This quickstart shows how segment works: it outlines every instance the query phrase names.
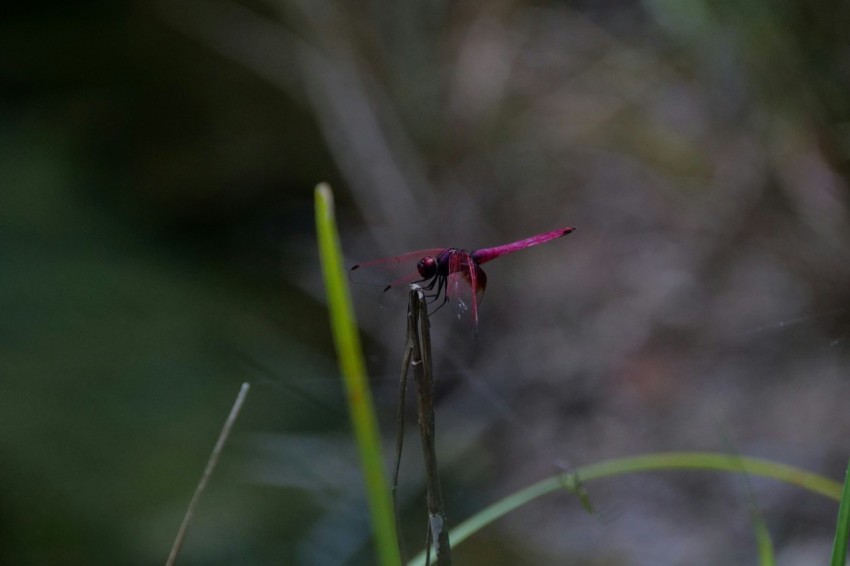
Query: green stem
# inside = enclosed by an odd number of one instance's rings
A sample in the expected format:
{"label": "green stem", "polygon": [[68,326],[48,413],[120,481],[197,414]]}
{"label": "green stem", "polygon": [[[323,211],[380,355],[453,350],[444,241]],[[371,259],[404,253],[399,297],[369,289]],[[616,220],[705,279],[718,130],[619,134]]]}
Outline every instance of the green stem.
{"label": "green stem", "polygon": [[[707,453],[660,453],[605,461],[579,468],[571,472],[560,474],[534,484],[486,508],[457,526],[450,534],[454,547],[479,530],[517,508],[539,497],[563,488],[579,492],[587,482],[604,478],[633,473],[656,471],[691,470],[731,472],[766,477],[792,484],[832,499],[839,500],[841,496],[841,485],[833,480],[794,467],[765,460],[734,455]],[[421,553],[410,562],[409,566],[420,566],[424,564],[424,553]]]}

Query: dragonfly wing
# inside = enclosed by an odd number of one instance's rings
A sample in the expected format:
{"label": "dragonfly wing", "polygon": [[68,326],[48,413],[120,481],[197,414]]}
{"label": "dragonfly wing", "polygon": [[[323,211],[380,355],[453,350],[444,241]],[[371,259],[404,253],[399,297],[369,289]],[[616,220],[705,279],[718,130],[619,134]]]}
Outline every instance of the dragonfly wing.
{"label": "dragonfly wing", "polygon": [[450,260],[446,292],[446,296],[453,304],[458,317],[470,316],[474,326],[478,326],[478,304],[483,297],[483,293],[486,286],[486,275],[469,254],[465,252],[458,252]]}
{"label": "dragonfly wing", "polygon": [[349,272],[349,277],[352,283],[359,287],[365,287],[376,290],[376,294],[382,291],[379,302],[384,306],[394,306],[401,305],[406,301],[407,293],[410,284],[422,279],[417,266],[422,259],[428,257],[436,257],[446,249],[436,248],[415,251],[392,257],[368,261],[354,265]]}
{"label": "dragonfly wing", "polygon": [[445,249],[437,248],[435,249],[425,249],[407,253],[397,256],[368,261],[356,264],[349,271],[350,280],[355,283],[377,286],[381,286],[386,289],[400,286],[404,286],[421,278],[417,268],[418,263],[425,257],[436,257]]}
{"label": "dragonfly wing", "polygon": [[424,257],[431,256],[437,257],[447,248],[436,248],[432,249],[424,249],[403,254],[396,256],[378,259],[359,263],[353,266],[349,271],[353,271],[375,267],[392,268],[393,266],[408,265],[414,265]]}

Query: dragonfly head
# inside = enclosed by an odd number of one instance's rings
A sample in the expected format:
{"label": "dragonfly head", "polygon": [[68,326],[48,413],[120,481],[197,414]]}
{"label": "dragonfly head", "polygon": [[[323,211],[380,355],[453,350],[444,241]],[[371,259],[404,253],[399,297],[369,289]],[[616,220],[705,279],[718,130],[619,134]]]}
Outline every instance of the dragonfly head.
{"label": "dragonfly head", "polygon": [[418,261],[417,268],[419,273],[423,279],[430,279],[436,275],[438,266],[437,261],[433,256],[427,256]]}

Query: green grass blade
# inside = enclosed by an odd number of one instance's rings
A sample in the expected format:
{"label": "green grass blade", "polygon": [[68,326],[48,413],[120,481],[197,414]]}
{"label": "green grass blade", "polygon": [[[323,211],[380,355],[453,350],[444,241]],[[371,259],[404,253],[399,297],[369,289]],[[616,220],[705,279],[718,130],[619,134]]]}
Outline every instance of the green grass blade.
{"label": "green grass blade", "polygon": [[753,523],[756,537],[759,559],[760,566],[775,566],[775,559],[774,550],[771,536],[766,524],[759,512],[753,516]]}
{"label": "green grass blade", "polygon": [[[737,455],[706,453],[661,453],[606,461],[578,468],[571,472],[554,476],[529,486],[486,508],[457,526],[449,535],[455,547],[474,533],[515,509],[539,497],[560,489],[577,490],[591,481],[621,475],[654,471],[690,470],[744,473],[753,476],[761,476],[792,484],[815,493],[837,500],[841,499],[841,485],[837,482],[792,466],[755,458],[741,457]],[[420,566],[424,564],[424,554],[421,553],[410,562],[410,566]]]}
{"label": "green grass blade", "polygon": [[381,565],[401,565],[401,558],[397,543],[396,530],[389,489],[384,472],[380,436],[371,396],[366,379],[365,365],[356,324],[334,216],[333,199],[330,187],[323,183],[315,188],[315,211],[320,257],[327,294],[333,337],[338,356],[357,445],[365,480],[378,557]]}
{"label": "green grass blade", "polygon": [[846,561],[848,538],[850,535],[850,464],[848,464],[839,510],[831,562],[831,566],[844,566]]}

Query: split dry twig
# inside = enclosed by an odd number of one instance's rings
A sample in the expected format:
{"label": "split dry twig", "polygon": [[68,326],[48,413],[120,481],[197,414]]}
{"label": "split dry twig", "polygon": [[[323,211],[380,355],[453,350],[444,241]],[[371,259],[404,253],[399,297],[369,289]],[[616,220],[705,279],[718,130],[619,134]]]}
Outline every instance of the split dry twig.
{"label": "split dry twig", "polygon": [[[417,402],[418,416],[425,468],[426,486],[426,503],[428,515],[428,526],[426,538],[426,548],[429,553],[433,542],[438,566],[451,566],[451,547],[438,470],[435,445],[434,390],[431,356],[430,325],[424,293],[419,287],[412,287],[409,294],[408,320],[407,337],[401,375],[398,418],[397,455],[393,485],[394,502],[398,483],[398,473],[403,442],[403,404],[408,370],[412,365],[417,391]],[[398,521],[399,512],[396,501],[396,513]]]}

